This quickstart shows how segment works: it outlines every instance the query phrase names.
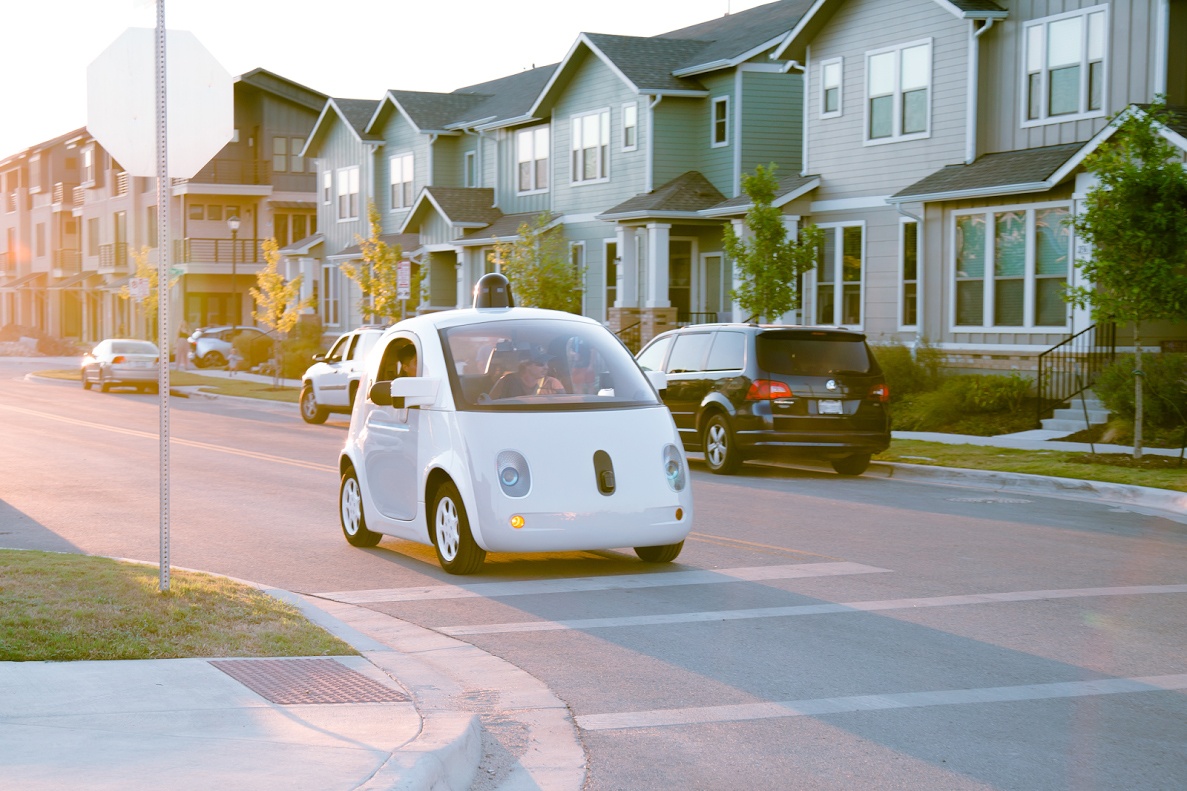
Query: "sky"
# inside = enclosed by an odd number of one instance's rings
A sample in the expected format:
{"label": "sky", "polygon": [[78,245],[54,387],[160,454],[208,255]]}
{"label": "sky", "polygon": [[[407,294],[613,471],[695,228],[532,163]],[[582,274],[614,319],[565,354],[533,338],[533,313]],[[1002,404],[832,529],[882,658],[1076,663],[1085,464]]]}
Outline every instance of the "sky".
{"label": "sky", "polygon": [[[387,88],[445,92],[562,60],[581,32],[651,36],[764,4],[760,0],[423,0],[165,0],[166,27],[190,31],[232,77],[260,67],[330,96],[380,100]],[[6,32],[0,50],[0,160],[87,124],[87,66],[127,28],[156,26],[156,0],[0,0],[0,28]]]}

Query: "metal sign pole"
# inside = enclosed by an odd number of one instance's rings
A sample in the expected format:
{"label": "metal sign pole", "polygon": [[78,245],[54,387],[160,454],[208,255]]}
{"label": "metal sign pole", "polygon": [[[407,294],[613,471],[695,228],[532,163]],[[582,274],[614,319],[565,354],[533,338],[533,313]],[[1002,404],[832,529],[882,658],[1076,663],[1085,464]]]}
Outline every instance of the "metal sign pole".
{"label": "metal sign pole", "polygon": [[158,311],[158,342],[161,349],[158,386],[159,402],[160,480],[160,541],[159,590],[166,593],[170,586],[169,529],[169,396],[170,374],[168,349],[174,345],[169,330],[169,224],[170,186],[168,172],[167,127],[167,108],[165,0],[156,0],[157,15],[156,38],[156,93],[158,265],[157,305]]}

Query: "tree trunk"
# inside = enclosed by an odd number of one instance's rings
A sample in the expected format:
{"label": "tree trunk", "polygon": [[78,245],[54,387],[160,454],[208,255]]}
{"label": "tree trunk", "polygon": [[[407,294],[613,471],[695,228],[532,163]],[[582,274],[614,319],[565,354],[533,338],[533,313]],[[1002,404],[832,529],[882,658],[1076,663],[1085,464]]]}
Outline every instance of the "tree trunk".
{"label": "tree trunk", "polygon": [[1143,386],[1144,374],[1142,370],[1142,348],[1140,336],[1140,323],[1135,321],[1134,328],[1135,356],[1134,376],[1135,380],[1135,405],[1133,458],[1139,461],[1142,457],[1143,396]]}

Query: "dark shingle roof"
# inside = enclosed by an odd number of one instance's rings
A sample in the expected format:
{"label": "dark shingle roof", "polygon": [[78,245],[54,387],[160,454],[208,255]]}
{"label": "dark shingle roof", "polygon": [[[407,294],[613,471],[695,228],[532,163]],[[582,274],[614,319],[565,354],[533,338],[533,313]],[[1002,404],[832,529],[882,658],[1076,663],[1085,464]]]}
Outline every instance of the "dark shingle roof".
{"label": "dark shingle roof", "polygon": [[679,68],[691,68],[698,65],[733,59],[784,35],[796,25],[813,4],[813,0],[781,0],[662,34],[658,38],[671,39],[697,39],[707,42],[705,47],[681,64]]}
{"label": "dark shingle roof", "polygon": [[675,77],[672,72],[705,48],[709,41],[635,37],[586,33],[586,38],[614,63],[629,81],[642,92],[658,90],[676,90],[705,91],[704,86],[694,80]]}
{"label": "dark shingle roof", "polygon": [[[519,229],[524,225],[533,226],[539,216],[540,212],[529,212],[504,215],[490,225],[485,228],[471,231],[467,235],[469,240],[516,237],[519,233]],[[550,221],[560,217],[558,213],[551,213]]]}
{"label": "dark shingle roof", "polygon": [[1006,10],[997,3],[990,0],[945,0],[950,4],[963,12],[971,14],[998,13],[1005,14]]}
{"label": "dark shingle roof", "polygon": [[905,199],[980,191],[987,192],[1040,184],[1048,179],[1085,146],[1082,142],[1048,147],[983,155],[970,165],[949,165],[893,195],[892,199]]}
{"label": "dark shingle roof", "polygon": [[457,89],[454,94],[471,94],[483,96],[482,100],[454,118],[452,124],[456,125],[489,120],[493,122],[522,117],[527,113],[559,65],[554,63],[490,81]]}
{"label": "dark shingle roof", "polygon": [[442,131],[457,118],[464,115],[475,106],[483,102],[486,97],[473,94],[441,93],[389,90],[388,93],[408,115],[419,131]]}
{"label": "dark shingle roof", "polygon": [[[392,247],[399,246],[402,253],[417,249],[421,246],[421,241],[418,234],[381,234],[379,238],[380,241]],[[345,255],[361,255],[361,245],[357,243],[340,250],[336,255],[340,256]]]}
{"label": "dark shingle roof", "polygon": [[[778,178],[778,185],[775,192],[775,203],[778,203],[779,199],[819,180],[821,176],[815,175],[789,175]],[[711,207],[713,214],[725,214],[735,209],[740,213],[752,206],[752,200],[747,194],[742,194]]]}
{"label": "dark shingle roof", "polygon": [[725,197],[698,171],[689,171],[650,192],[637,195],[603,213],[602,218],[631,214],[636,215],[682,213],[695,213],[721,203]]}
{"label": "dark shingle roof", "polygon": [[503,216],[501,211],[494,206],[494,190],[490,188],[452,188],[435,186],[425,188],[425,193],[430,196],[448,220],[453,223],[480,223],[488,226]]}
{"label": "dark shingle roof", "polygon": [[334,98],[333,101],[342,115],[360,137],[367,139],[373,138],[365,132],[369,123],[380,102],[373,100]]}

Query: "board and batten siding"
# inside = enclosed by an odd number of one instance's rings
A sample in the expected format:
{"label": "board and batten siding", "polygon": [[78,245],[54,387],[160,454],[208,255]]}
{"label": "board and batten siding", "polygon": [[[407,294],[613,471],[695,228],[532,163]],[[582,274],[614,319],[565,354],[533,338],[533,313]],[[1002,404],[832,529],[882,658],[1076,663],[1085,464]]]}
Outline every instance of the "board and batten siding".
{"label": "board and batten siding", "polygon": [[521,195],[518,190],[518,132],[553,126],[549,122],[525,125],[505,130],[500,134],[498,150],[498,171],[500,175],[500,182],[497,188],[498,195],[496,204],[504,214],[548,211],[552,202],[551,194],[558,175],[558,147],[552,139],[553,132],[550,128],[549,175],[549,189],[543,192],[535,191]]}
{"label": "board and batten siding", "polygon": [[[699,101],[701,113],[693,126],[682,131],[690,137],[700,153],[700,164],[691,164],[679,173],[697,169],[727,198],[733,197],[739,193],[735,173],[735,148],[738,144],[736,79],[733,69],[702,77],[701,81],[709,91],[710,97]],[[728,99],[727,125],[727,145],[712,147],[714,101],[723,98]],[[656,187],[663,183],[657,181]]]}
{"label": "board and batten siding", "polygon": [[[965,155],[968,48],[966,24],[931,0],[853,0],[842,5],[811,44],[809,63],[808,139],[807,172],[824,177],[815,199],[819,200],[892,194],[947,164],[963,162]],[[919,41],[931,39],[932,59],[929,136],[921,139],[865,145],[866,103],[866,52]],[[820,118],[820,62],[843,56],[842,115],[824,119]]]}
{"label": "board and batten siding", "polygon": [[398,233],[407,217],[408,208],[393,209],[391,194],[391,157],[411,153],[413,157],[413,200],[429,182],[429,148],[428,137],[418,132],[401,113],[389,104],[386,109],[380,133],[383,138],[383,145],[377,149],[375,160],[375,204],[379,211],[383,233]]}
{"label": "board and batten siding", "polygon": [[419,232],[421,244],[427,246],[454,242],[457,235],[452,225],[445,220],[436,210],[424,214],[425,219],[420,223]]}
{"label": "board and batten siding", "polygon": [[794,72],[785,74],[743,71],[741,152],[742,174],[752,173],[758,165],[766,166],[773,162],[779,166],[778,175],[784,176],[800,173],[802,154],[802,131],[801,116],[803,81],[802,76]]}
{"label": "board and batten siding", "polygon": [[[1152,101],[1156,77],[1159,28],[1155,2],[1148,0],[1020,0],[1011,4],[1010,16],[981,38],[981,64],[978,93],[979,153],[1027,149],[1089,140],[1106,125],[1108,116],[1131,104]],[[1106,57],[1107,69],[1105,105],[1101,115],[1086,119],[1023,127],[1024,26],[1027,22],[1066,12],[1100,6],[1106,7],[1108,16]],[[1187,50],[1187,41],[1180,40],[1177,47],[1171,43],[1171,52]],[[1186,7],[1179,14],[1187,16]]]}
{"label": "board and batten siding", "polygon": [[[318,210],[318,230],[325,235],[325,248],[327,256],[333,256],[343,249],[356,243],[355,235],[368,235],[366,212],[367,201],[372,198],[374,185],[369,177],[372,166],[369,149],[340,119],[335,121],[325,133],[316,155],[323,164],[319,169],[317,198]],[[337,215],[338,169],[358,165],[360,174],[360,189],[359,216],[357,220],[339,221]],[[328,169],[334,174],[330,204],[322,204],[320,173],[323,169]]]}
{"label": "board and batten siding", "polygon": [[[701,169],[700,152],[707,144],[708,113],[705,105],[707,100],[665,97],[652,111],[654,119],[653,187],[659,187],[688,171]],[[713,184],[729,198],[728,182]],[[639,117],[644,117],[648,97],[644,97]],[[700,138],[695,134],[696,130],[702,130]]]}

